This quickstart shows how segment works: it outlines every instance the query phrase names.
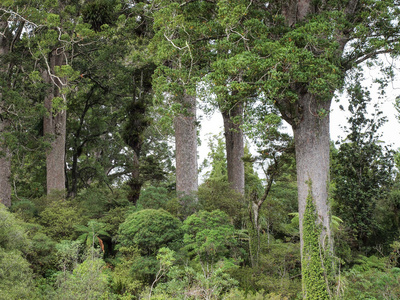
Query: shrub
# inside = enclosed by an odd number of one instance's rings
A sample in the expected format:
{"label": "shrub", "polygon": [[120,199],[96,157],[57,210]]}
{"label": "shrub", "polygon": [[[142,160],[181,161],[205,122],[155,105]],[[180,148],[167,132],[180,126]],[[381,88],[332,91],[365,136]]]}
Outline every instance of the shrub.
{"label": "shrub", "polygon": [[166,211],[161,209],[157,210],[151,209],[145,209],[131,214],[126,218],[125,222],[120,225],[119,234],[119,241],[123,247],[137,246],[143,255],[148,255],[155,256],[158,250],[162,247],[168,247],[172,249],[176,249],[179,248],[179,242],[182,238],[181,221]]}
{"label": "shrub", "polygon": [[4,249],[0,248],[0,289],[1,293],[0,295],[1,299],[34,299],[33,293],[34,293],[33,275],[29,264],[27,260],[23,258],[20,251],[16,250],[5,251]]}
{"label": "shrub", "polygon": [[230,219],[227,214],[219,210],[216,210],[211,212],[205,211],[201,211],[188,217],[184,222],[182,229],[185,231],[184,240],[185,246],[191,255],[197,255],[201,261],[213,264],[224,257],[228,257],[230,253],[230,249],[236,245],[235,232],[234,226],[230,223]]}
{"label": "shrub", "polygon": [[4,205],[0,203],[0,249],[3,248],[4,250],[25,249],[29,247],[30,242],[25,231],[23,227],[23,222],[18,220],[12,213],[10,213]]}
{"label": "shrub", "polygon": [[167,204],[169,200],[168,190],[167,189],[163,187],[159,187],[149,186],[142,190],[137,205],[142,207],[145,209],[167,209]]}
{"label": "shrub", "polygon": [[75,300],[105,299],[101,297],[108,291],[109,276],[105,271],[105,264],[103,260],[98,258],[93,259],[88,259],[74,269],[72,273],[68,273],[66,277],[62,275],[60,278],[58,291],[58,299],[77,299]]}
{"label": "shrub", "polygon": [[72,240],[76,238],[77,234],[75,231],[75,225],[82,225],[88,222],[82,216],[82,212],[74,205],[70,202],[62,199],[58,199],[49,203],[49,204],[40,214],[39,223],[44,226],[44,230],[47,235],[51,237],[56,241],[65,240]]}

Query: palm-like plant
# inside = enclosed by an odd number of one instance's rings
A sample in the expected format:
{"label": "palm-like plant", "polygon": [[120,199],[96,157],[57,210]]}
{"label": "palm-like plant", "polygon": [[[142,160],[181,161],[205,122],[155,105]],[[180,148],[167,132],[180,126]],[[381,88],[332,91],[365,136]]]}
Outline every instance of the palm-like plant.
{"label": "palm-like plant", "polygon": [[94,249],[97,244],[101,246],[101,248],[104,253],[104,245],[102,240],[99,236],[108,237],[109,235],[104,229],[106,225],[105,223],[99,222],[95,220],[90,220],[87,225],[88,226],[81,225],[77,225],[76,228],[77,231],[82,233],[78,238],[78,240],[84,243],[89,247],[93,249]]}

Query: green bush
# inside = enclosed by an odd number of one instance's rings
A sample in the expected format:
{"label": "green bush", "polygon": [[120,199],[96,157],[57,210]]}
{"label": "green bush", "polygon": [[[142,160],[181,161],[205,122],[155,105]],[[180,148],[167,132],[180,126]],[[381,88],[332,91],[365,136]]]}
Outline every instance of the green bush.
{"label": "green bush", "polygon": [[185,247],[189,252],[189,254],[193,256],[197,255],[201,261],[213,264],[225,257],[230,257],[231,251],[237,244],[235,237],[235,230],[227,214],[220,210],[216,210],[211,212],[205,211],[200,211],[188,217],[184,222],[182,227],[185,233],[184,238]]}
{"label": "green bush", "polygon": [[33,276],[29,262],[23,258],[20,251],[16,250],[5,251],[4,249],[0,248],[0,299],[34,299],[35,285],[34,287]]}
{"label": "green bush", "polygon": [[126,193],[122,188],[111,192],[109,188],[95,187],[89,187],[79,192],[79,193],[74,201],[82,208],[84,214],[87,218],[94,219],[102,218],[110,209],[126,207],[130,205],[127,199]]}
{"label": "green bush", "polygon": [[7,208],[2,204],[0,202],[0,249],[8,250],[12,250],[16,249],[21,250],[25,249],[27,250],[30,245],[30,241],[29,240],[26,232],[23,226],[23,222],[18,220],[13,214],[9,212]]}
{"label": "green bush", "polygon": [[34,218],[38,216],[38,210],[34,202],[29,200],[23,199],[25,200],[15,201],[12,204],[11,210],[12,212],[17,214],[20,218],[27,222],[30,222],[34,220]]}
{"label": "green bush", "polygon": [[27,260],[31,263],[31,267],[35,274],[45,276],[49,272],[54,271],[56,267],[55,244],[56,244],[52,239],[42,232],[43,228],[38,225],[31,225],[29,229],[29,235],[31,242],[31,246],[26,254]]}
{"label": "green bush", "polygon": [[99,220],[99,221],[104,223],[106,224],[105,228],[104,228],[106,232],[108,232],[113,239],[117,239],[116,238],[118,234],[119,226],[125,221],[126,215],[129,209],[129,206],[120,206],[113,208],[106,212]]}
{"label": "green bush", "polygon": [[[220,261],[218,264],[214,265],[214,267],[207,270],[198,267],[194,268],[187,266],[171,266],[166,276],[167,280],[163,283],[161,283],[154,289],[154,296],[150,299],[225,299],[221,297],[231,289],[237,287],[237,281],[230,276],[226,271],[230,266],[229,262]],[[146,290],[141,296],[148,294]]]}
{"label": "green bush", "polygon": [[203,210],[210,211],[216,210],[218,209],[224,212],[228,215],[233,217],[234,224],[239,224],[243,219],[244,216],[247,212],[246,207],[243,200],[243,196],[232,189],[229,182],[221,180],[207,180],[204,184],[200,185],[198,193],[199,203]]}
{"label": "green bush", "polygon": [[400,299],[400,268],[392,267],[388,264],[386,258],[378,258],[374,256],[368,257],[360,256],[355,266],[347,272],[345,273],[345,277],[342,283],[341,283],[344,288],[343,299],[394,299]]}
{"label": "green bush", "polygon": [[11,213],[7,209],[4,205],[0,203],[0,292],[0,299],[32,299],[35,288],[34,288],[32,271],[29,263],[23,256],[28,252],[31,246],[31,242],[28,238],[27,234],[23,226],[23,222],[20,221]]}
{"label": "green bush", "polygon": [[122,256],[120,258],[113,271],[112,282],[112,287],[114,292],[121,295],[124,294],[128,294],[133,295],[138,293],[143,287],[143,283],[138,279],[137,272],[133,272],[134,270],[134,262],[141,257],[138,249],[134,247],[122,247],[118,250]]}
{"label": "green bush", "polygon": [[175,250],[180,247],[180,241],[182,237],[181,222],[175,217],[166,211],[161,209],[157,210],[151,209],[145,209],[128,215],[124,223],[120,224],[119,235],[119,241],[121,245],[126,247],[137,246],[143,255],[148,255],[155,256],[160,248],[164,247],[168,247]]}
{"label": "green bush", "polygon": [[57,291],[57,299],[63,300],[76,299],[76,300],[103,299],[102,297],[108,292],[109,280],[109,275],[106,271],[106,266],[103,260],[98,258],[86,260],[75,268],[72,273],[69,273],[65,276],[61,275],[58,281],[59,287]]}
{"label": "green bush", "polygon": [[75,225],[83,225],[87,223],[87,219],[82,216],[82,211],[75,205],[69,201],[62,199],[51,201],[48,205],[40,214],[39,223],[44,226],[44,231],[48,236],[52,237],[55,241],[66,240],[72,240],[76,238],[77,234],[75,230]]}
{"label": "green bush", "polygon": [[137,206],[142,207],[145,209],[159,209],[161,208],[166,210],[167,208],[167,204],[169,200],[170,196],[168,195],[168,191],[167,189],[163,187],[159,187],[149,186],[142,190],[140,194],[140,197],[137,203]]}

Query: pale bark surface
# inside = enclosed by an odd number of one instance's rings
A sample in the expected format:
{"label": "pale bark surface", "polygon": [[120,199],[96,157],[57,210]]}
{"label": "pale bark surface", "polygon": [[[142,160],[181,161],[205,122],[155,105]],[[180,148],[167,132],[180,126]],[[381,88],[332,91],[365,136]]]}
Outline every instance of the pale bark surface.
{"label": "pale bark surface", "polygon": [[[5,130],[8,124],[8,122],[4,115],[2,108],[3,104],[2,92],[2,88],[0,85],[0,203],[2,203],[9,208],[11,205],[11,184],[10,180],[11,172],[11,154],[1,136]],[[9,51],[9,40],[6,33],[5,35],[0,35],[0,57],[7,54]],[[5,28],[7,28],[7,21],[0,21],[0,30],[3,34]],[[6,72],[6,68],[0,58],[0,72]]]}
{"label": "pale bark surface", "polygon": [[187,110],[174,118],[175,139],[176,170],[176,188],[178,195],[190,195],[198,191],[198,176],[197,153],[197,138],[196,115],[196,100],[194,96],[185,95],[183,102],[183,107]]}
{"label": "pale bark surface", "polygon": [[295,141],[298,191],[301,244],[301,250],[303,247],[303,235],[302,222],[305,210],[308,195],[310,188],[316,206],[318,218],[317,222],[323,225],[321,236],[321,242],[331,249],[330,213],[329,215],[330,207],[328,201],[329,163],[330,138],[329,127],[329,114],[325,116],[319,116],[317,112],[320,108],[329,111],[331,101],[318,101],[311,94],[307,93],[300,100],[301,105],[304,109],[301,122],[297,125],[293,127]]}
{"label": "pale bark surface", "polygon": [[[293,84],[293,89],[298,96],[297,103],[292,103],[287,100],[279,101],[277,104],[282,116],[287,122],[291,124],[294,134],[296,157],[298,191],[300,234],[301,248],[303,251],[303,218],[310,188],[311,194],[316,207],[318,218],[317,222],[322,224],[321,243],[328,249],[332,249],[332,240],[330,228],[330,206],[328,202],[329,166],[330,137],[329,128],[329,112],[331,103],[331,99],[316,99],[318,95],[313,95],[308,91],[308,87],[300,85]],[[291,0],[283,8],[282,12],[288,25],[291,26],[305,19],[311,13],[317,13],[318,9],[311,0],[301,0],[297,1]],[[344,44],[339,33],[337,37],[340,45]],[[320,114],[320,112],[328,112],[325,114]]]}
{"label": "pale bark surface", "polygon": [[234,190],[244,196],[245,182],[244,163],[243,159],[244,153],[244,149],[243,132],[240,127],[243,114],[243,108],[242,103],[237,103],[233,108],[227,111],[222,111],[223,120],[224,124],[224,132],[226,145],[227,163],[228,181]]}
{"label": "pale bark surface", "polygon": [[51,52],[49,59],[50,70],[44,71],[44,80],[51,85],[44,102],[48,114],[44,118],[44,134],[52,136],[52,141],[50,149],[47,150],[46,155],[47,187],[47,194],[54,190],[60,191],[65,189],[65,153],[66,131],[66,110],[55,111],[53,107],[53,98],[61,96],[60,92],[60,88],[62,85],[61,79],[53,76],[55,67],[64,65],[64,53],[57,53],[57,49]]}

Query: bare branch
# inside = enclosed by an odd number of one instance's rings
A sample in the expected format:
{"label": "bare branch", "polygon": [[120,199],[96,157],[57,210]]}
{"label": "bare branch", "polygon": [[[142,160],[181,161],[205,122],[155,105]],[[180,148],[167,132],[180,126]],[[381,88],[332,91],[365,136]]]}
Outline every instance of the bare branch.
{"label": "bare branch", "polygon": [[19,13],[14,11],[8,10],[5,9],[0,7],[0,11],[4,11],[2,12],[9,14],[13,16],[15,16],[19,19],[30,25],[31,25],[35,28],[37,28],[41,26],[42,25],[35,24],[37,23],[32,22],[25,18],[20,14]]}

